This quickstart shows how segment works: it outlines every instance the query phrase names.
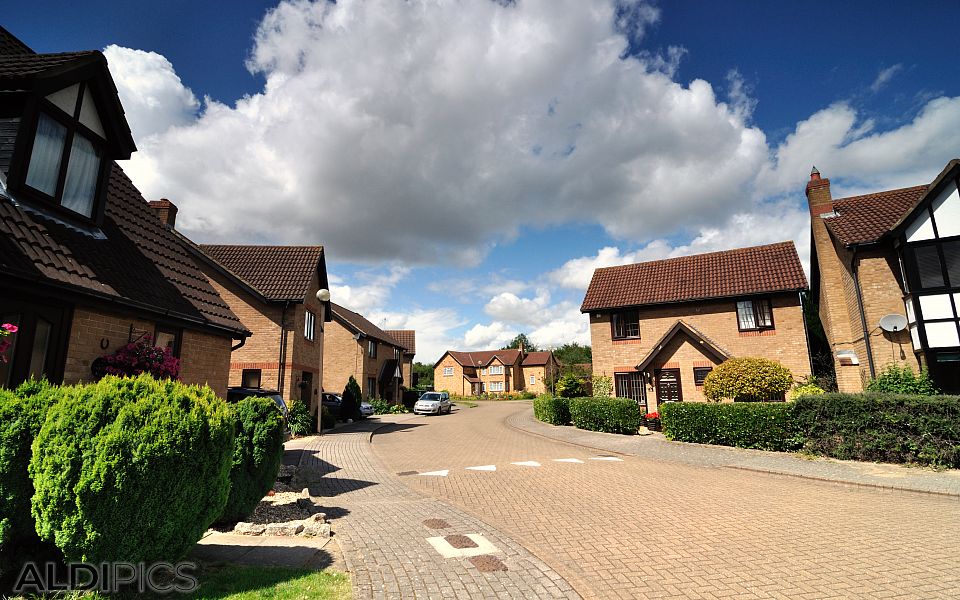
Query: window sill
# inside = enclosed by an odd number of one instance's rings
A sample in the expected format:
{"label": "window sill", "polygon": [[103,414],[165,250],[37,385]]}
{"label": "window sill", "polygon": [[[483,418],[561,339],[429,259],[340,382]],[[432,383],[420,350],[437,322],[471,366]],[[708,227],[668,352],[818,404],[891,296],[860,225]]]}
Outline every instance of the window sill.
{"label": "window sill", "polygon": [[616,338],[611,341],[615,345],[623,345],[638,344],[642,343],[641,338]]}
{"label": "window sill", "polygon": [[776,335],[776,329],[761,329],[759,330],[743,330],[739,331],[739,337],[761,337],[772,336]]}

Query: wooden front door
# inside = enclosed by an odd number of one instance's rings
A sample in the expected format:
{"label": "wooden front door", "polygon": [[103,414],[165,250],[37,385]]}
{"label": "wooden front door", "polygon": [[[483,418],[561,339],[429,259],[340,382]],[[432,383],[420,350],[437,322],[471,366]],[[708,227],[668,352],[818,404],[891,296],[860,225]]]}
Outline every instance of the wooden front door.
{"label": "wooden front door", "polygon": [[682,394],[680,373],[680,369],[663,369],[656,372],[657,382],[657,398],[658,406],[666,402],[678,402],[682,401]]}

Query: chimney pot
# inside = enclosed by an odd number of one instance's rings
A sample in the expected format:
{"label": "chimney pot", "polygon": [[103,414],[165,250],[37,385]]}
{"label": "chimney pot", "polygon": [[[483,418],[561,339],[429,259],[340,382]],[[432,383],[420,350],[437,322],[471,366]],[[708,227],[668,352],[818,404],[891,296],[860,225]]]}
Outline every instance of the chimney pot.
{"label": "chimney pot", "polygon": [[813,167],[811,171],[810,176],[811,181],[818,181],[821,179],[821,175],[818,169],[814,166]]}
{"label": "chimney pot", "polygon": [[162,198],[159,200],[153,201],[149,201],[149,204],[161,222],[169,229],[174,229],[178,208],[168,199]]}

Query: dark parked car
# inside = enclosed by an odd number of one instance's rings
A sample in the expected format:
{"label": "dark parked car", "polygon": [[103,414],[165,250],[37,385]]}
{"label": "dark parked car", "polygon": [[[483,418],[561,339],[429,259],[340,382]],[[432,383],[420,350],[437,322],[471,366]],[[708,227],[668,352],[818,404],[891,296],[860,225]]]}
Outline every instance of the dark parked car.
{"label": "dark parked car", "polygon": [[322,406],[327,408],[331,415],[338,420],[341,418],[342,397],[338,394],[324,392],[321,401]]}
{"label": "dark parked car", "polygon": [[235,403],[249,396],[263,397],[272,399],[282,413],[285,427],[287,422],[288,414],[288,408],[283,398],[277,391],[258,388],[228,387],[227,403]]}

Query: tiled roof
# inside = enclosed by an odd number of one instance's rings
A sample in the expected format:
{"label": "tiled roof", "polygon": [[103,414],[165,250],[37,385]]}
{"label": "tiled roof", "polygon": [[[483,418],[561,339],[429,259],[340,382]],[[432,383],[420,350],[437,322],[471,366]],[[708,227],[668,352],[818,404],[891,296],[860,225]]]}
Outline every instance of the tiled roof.
{"label": "tiled roof", "polygon": [[825,218],[826,226],[842,245],[864,244],[878,241],[911,210],[927,191],[928,185],[918,186],[838,199],[833,202],[833,208],[837,216]]}
{"label": "tiled roof", "polygon": [[33,50],[0,25],[0,56],[14,54],[34,54]]}
{"label": "tiled roof", "polygon": [[540,351],[534,352],[527,353],[522,362],[522,366],[542,366],[547,364],[550,360],[552,353],[548,351]]}
{"label": "tiled roof", "polygon": [[102,58],[101,52],[95,51],[85,51],[50,54],[0,54],[0,89],[7,90],[23,89],[23,84],[38,75],[58,72],[62,68],[73,67],[75,63],[89,62]]}
{"label": "tiled roof", "polygon": [[383,330],[378,327],[361,315],[353,311],[331,302],[331,308],[332,316],[340,322],[345,324],[355,331],[393,346],[403,348],[402,344],[396,339]]}
{"label": "tiled roof", "polygon": [[774,244],[612,267],[596,269],[581,307],[582,312],[594,310],[648,305],[807,289],[807,281],[793,242],[782,242]]}
{"label": "tiled roof", "polygon": [[187,249],[179,239],[162,226],[146,202],[119,166],[113,165],[108,186],[102,237],[69,227],[13,202],[0,193],[0,269],[4,274],[27,280],[55,283],[68,286],[78,291],[195,322],[245,334],[249,333],[200,271]]}
{"label": "tiled roof", "polygon": [[199,247],[207,255],[262,294],[267,300],[274,301],[288,300],[301,302],[305,299],[312,276],[317,272],[318,264],[323,256],[323,246],[262,246],[240,245],[207,245],[203,244]]}
{"label": "tiled roof", "polygon": [[385,332],[398,341],[405,350],[410,354],[416,354],[415,330],[385,330]]}
{"label": "tiled roof", "polygon": [[515,364],[520,354],[520,350],[515,349],[503,350],[477,351],[470,352],[448,351],[448,354],[463,366],[476,367],[484,367],[491,363],[495,358],[499,358],[502,362],[508,365]]}

